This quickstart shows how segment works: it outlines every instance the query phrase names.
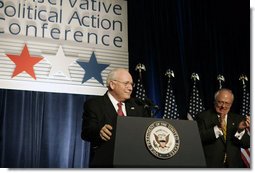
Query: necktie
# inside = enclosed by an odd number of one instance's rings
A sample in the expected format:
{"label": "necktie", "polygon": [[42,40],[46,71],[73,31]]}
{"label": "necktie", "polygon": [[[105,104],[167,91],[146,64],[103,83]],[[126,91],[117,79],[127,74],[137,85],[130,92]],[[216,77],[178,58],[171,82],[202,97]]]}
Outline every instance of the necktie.
{"label": "necktie", "polygon": [[227,127],[226,120],[225,122],[225,117],[222,116],[220,120],[222,132],[223,132],[223,136],[225,141],[226,141],[226,137],[227,133],[226,134]]}
{"label": "necktie", "polygon": [[[226,139],[227,131],[226,133],[227,129],[227,124],[225,120],[225,116],[221,116],[220,119],[220,121],[221,129],[223,133],[224,140],[226,143]],[[224,158],[224,162],[223,160],[224,164],[225,164],[227,160],[227,155],[225,152]]]}
{"label": "necktie", "polygon": [[122,110],[122,103],[120,102],[116,105],[118,105],[118,109],[117,112],[118,116],[124,116],[124,114]]}

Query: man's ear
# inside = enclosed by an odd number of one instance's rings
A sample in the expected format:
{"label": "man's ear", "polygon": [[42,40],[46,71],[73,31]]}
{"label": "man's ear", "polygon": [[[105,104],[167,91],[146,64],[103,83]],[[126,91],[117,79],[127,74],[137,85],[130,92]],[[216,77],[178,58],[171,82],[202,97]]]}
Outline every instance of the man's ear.
{"label": "man's ear", "polygon": [[114,89],[116,84],[112,81],[110,81],[109,85],[109,89],[112,90]]}

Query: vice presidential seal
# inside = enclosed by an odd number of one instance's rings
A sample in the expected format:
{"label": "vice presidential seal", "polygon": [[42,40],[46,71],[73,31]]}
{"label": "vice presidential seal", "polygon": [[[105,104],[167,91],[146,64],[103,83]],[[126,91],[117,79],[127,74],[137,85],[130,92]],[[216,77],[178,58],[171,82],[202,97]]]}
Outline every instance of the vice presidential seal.
{"label": "vice presidential seal", "polygon": [[178,151],[180,146],[180,141],[179,136],[176,130],[172,125],[165,121],[156,121],[150,125],[147,129],[146,131],[145,138],[146,145],[148,149],[152,154],[158,158],[163,159],[168,159],[175,155]]}

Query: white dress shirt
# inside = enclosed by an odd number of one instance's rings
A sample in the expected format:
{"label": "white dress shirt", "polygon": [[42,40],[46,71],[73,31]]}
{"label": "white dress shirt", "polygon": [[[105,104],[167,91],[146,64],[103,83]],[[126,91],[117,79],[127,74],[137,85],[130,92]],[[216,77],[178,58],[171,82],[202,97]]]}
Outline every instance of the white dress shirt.
{"label": "white dress shirt", "polygon": [[[120,103],[109,93],[111,92],[107,92],[107,94],[114,107],[117,113],[118,109],[118,105],[116,104]],[[127,116],[125,104],[126,103],[122,102],[122,110],[124,114],[124,116]]]}

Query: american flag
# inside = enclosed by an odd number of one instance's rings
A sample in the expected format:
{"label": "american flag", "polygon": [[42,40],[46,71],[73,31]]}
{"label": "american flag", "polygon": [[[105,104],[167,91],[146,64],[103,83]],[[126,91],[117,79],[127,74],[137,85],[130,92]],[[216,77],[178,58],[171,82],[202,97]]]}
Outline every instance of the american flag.
{"label": "american flag", "polygon": [[175,97],[170,81],[170,77],[169,76],[168,82],[166,94],[165,103],[163,119],[179,119],[179,115],[178,111]]}
{"label": "american flag", "polygon": [[135,70],[139,72],[139,76],[136,84],[135,93],[135,97],[140,99],[144,101],[146,97],[146,93],[143,85],[142,78],[142,71],[146,71],[146,68],[144,64],[139,63],[138,65],[137,63]]}
{"label": "american flag", "polygon": [[[243,85],[242,86],[242,101],[241,105],[240,114],[244,116],[249,115],[250,115],[250,95],[245,82],[246,81],[249,79],[244,75],[241,75],[239,79],[240,80],[241,80]],[[249,149],[245,149],[241,148],[242,157],[243,161],[246,166],[246,167],[250,168],[250,159],[251,161],[250,154],[250,147]],[[248,131],[249,133],[249,129],[247,129]]]}
{"label": "american flag", "polygon": [[248,91],[247,92],[247,88],[245,84],[243,86],[242,98],[241,109],[240,113],[241,111],[241,115],[246,116],[246,115],[250,115],[250,95]]}
{"label": "american flag", "polygon": [[141,100],[145,100],[146,94],[143,84],[141,78],[138,78],[136,85],[135,97],[141,99]]}
{"label": "american flag", "polygon": [[[194,79],[193,82],[192,91],[190,95],[189,104],[188,112],[187,115],[187,119],[190,120],[196,120],[196,117],[195,116],[199,113],[205,110],[205,108],[204,108],[202,100],[199,94],[199,91],[196,85],[196,79]],[[198,76],[197,74],[194,75]],[[193,72],[192,76],[194,74]],[[199,81],[199,78],[198,79]]]}

